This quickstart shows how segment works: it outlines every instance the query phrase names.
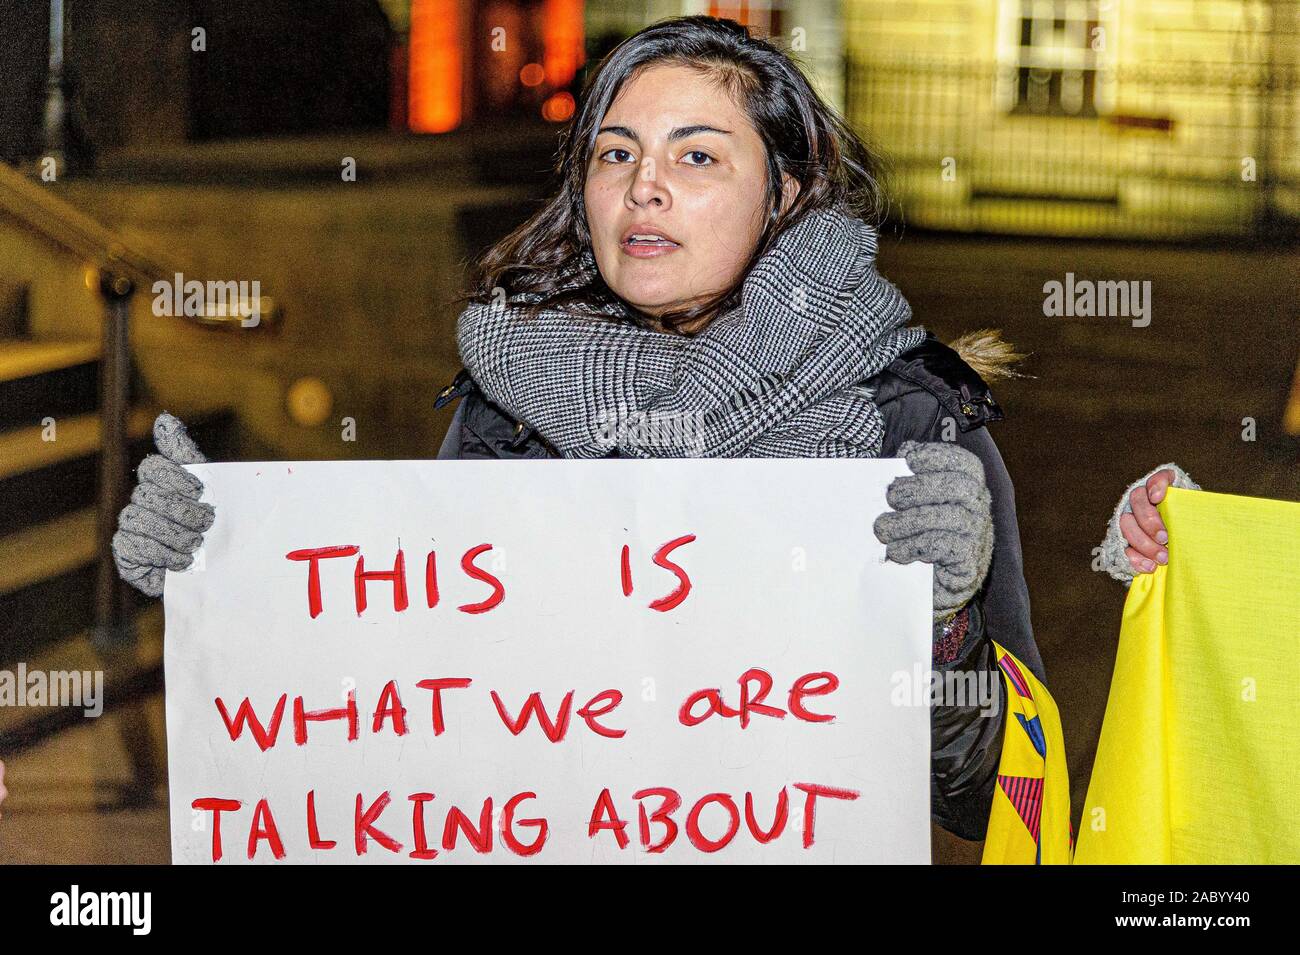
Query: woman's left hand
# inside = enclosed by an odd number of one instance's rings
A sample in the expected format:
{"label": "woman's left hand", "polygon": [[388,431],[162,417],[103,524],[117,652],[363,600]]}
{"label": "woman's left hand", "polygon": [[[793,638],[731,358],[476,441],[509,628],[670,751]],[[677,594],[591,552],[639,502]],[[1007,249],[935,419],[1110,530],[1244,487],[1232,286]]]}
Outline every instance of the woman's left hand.
{"label": "woman's left hand", "polygon": [[963,607],[981,587],[991,562],[993,547],[993,526],[990,495],[982,462],[975,454],[953,443],[906,441],[898,449],[914,475],[895,478],[887,492],[887,501],[895,510],[885,512],[876,519],[873,532],[886,547],[886,558],[904,564],[918,560],[934,564],[934,618],[937,622]]}
{"label": "woman's left hand", "polygon": [[1094,567],[1105,571],[1128,586],[1137,574],[1153,572],[1157,567],[1168,562],[1169,536],[1156,506],[1164,499],[1169,486],[1199,491],[1200,487],[1177,463],[1170,462],[1153,469],[1126,489],[1115,509],[1108,525],[1106,537],[1095,551],[1096,557]]}

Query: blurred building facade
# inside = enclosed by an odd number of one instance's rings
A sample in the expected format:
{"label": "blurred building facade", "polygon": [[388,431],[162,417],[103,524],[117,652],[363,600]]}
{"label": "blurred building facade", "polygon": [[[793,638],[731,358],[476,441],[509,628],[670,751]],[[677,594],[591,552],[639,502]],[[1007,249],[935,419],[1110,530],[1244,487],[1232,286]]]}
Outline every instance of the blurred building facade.
{"label": "blurred building facade", "polygon": [[1300,150],[1299,5],[1293,0],[1164,0],[1148,3],[1114,0],[886,0],[845,3],[848,115],[854,124],[870,131],[894,159],[901,173],[896,188],[912,223],[939,228],[1052,234],[1183,238],[1201,235],[1292,235],[1300,210]]}
{"label": "blurred building facade", "polygon": [[895,170],[892,192],[907,222],[930,228],[1048,235],[1183,239],[1207,236],[1294,236],[1300,210],[1300,4],[1293,0],[864,0],[713,2],[708,0],[588,0],[588,30],[631,32],[662,16],[691,13],[731,16],[795,52],[827,99],[887,154]]}
{"label": "blurred building facade", "polygon": [[586,0],[587,33],[598,41],[598,49],[609,49],[617,41],[660,19],[686,15],[706,15],[733,19],[748,26],[755,34],[774,39],[801,65],[824,100],[843,111],[845,90],[845,45],[843,5],[839,0],[701,0]]}
{"label": "blurred building facade", "polygon": [[[71,160],[87,170],[100,155],[150,145],[357,130],[440,133],[472,125],[526,119],[562,122],[572,114],[574,80],[585,61],[583,0],[313,0],[309,7],[261,0],[139,0],[129,8],[86,0],[0,0],[0,159],[19,163],[49,154],[48,113],[57,104]],[[49,65],[57,52],[58,70]]]}
{"label": "blurred building facade", "polygon": [[[1159,238],[1293,235],[1300,212],[1300,0],[655,0],[319,0],[310,10],[258,0],[140,0],[125,31],[117,7],[83,0],[63,0],[67,149],[85,163],[120,150],[168,144],[360,130],[433,133],[514,122],[562,123],[573,114],[583,81],[600,57],[624,37],[661,18],[689,13],[731,17],[774,39],[801,63],[823,96],[893,161],[895,208],[912,224],[940,229]],[[0,156],[12,162],[46,155],[51,78],[46,67],[50,10],[46,4],[1,0],[0,52],[11,68],[0,72]]]}
{"label": "blurred building facade", "polygon": [[585,59],[583,0],[489,0],[477,3],[461,0],[378,0],[394,32],[392,63],[392,125],[419,133],[448,132],[476,119],[498,122],[512,118],[538,116],[559,123],[572,116],[575,101],[571,87]]}

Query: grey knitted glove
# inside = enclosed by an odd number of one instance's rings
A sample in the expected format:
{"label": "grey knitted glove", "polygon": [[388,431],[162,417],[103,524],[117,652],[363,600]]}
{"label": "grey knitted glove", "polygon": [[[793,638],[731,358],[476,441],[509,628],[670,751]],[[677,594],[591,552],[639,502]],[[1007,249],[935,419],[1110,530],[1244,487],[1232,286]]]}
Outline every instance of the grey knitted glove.
{"label": "grey knitted glove", "polygon": [[895,509],[881,514],[874,523],[875,536],[886,545],[886,558],[904,564],[918,560],[934,564],[934,621],[940,621],[966,604],[981,587],[991,562],[993,547],[991,500],[981,460],[971,452],[953,443],[905,441],[898,450],[914,474],[894,479],[887,491],[887,502]]}
{"label": "grey knitted glove", "polygon": [[1128,486],[1117,505],[1109,522],[1106,536],[1100,546],[1099,567],[1114,578],[1123,582],[1126,587],[1130,586],[1135,574],[1131,563],[1125,552],[1129,545],[1119,525],[1122,514],[1132,512],[1131,496],[1134,490],[1144,485],[1158,471],[1168,469],[1174,472],[1175,478],[1171,486],[1194,490],[1201,489],[1178,464],[1170,462],[1154,468],[1141,478]]}
{"label": "grey knitted glove", "polygon": [[118,529],[110,543],[120,577],[147,595],[156,597],[162,594],[166,570],[183,570],[191,565],[194,552],[202,545],[202,534],[211,527],[214,519],[214,506],[200,501],[204,484],[179,465],[206,462],[179,419],[163,411],[154,422],[153,433],[158,453],[147,456],[137,468],[139,482],[119,516]]}

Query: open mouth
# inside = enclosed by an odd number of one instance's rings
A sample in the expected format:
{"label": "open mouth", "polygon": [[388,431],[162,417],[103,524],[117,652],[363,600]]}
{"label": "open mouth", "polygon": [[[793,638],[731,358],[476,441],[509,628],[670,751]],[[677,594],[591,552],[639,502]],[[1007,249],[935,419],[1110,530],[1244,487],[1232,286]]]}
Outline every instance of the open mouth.
{"label": "open mouth", "polygon": [[655,230],[639,231],[634,228],[626,233],[620,244],[623,254],[636,259],[650,259],[669,255],[681,247],[679,243],[661,234]]}
{"label": "open mouth", "polygon": [[676,243],[661,236],[651,234],[633,234],[623,241],[623,246],[629,248],[637,247],[650,248],[676,248],[680,246]]}

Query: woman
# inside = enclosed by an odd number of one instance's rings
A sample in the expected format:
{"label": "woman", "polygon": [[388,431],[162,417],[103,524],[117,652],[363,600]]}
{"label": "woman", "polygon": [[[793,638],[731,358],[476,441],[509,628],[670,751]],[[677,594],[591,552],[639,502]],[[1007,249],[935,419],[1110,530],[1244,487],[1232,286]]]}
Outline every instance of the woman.
{"label": "woman", "polygon": [[[439,458],[642,457],[904,457],[914,474],[894,480],[875,530],[890,560],[934,564],[934,664],[937,670],[978,670],[1002,694],[990,640],[996,638],[1042,678],[1042,663],[1033,639],[1011,480],[985,424],[1003,416],[979,372],[916,325],[901,293],[875,270],[876,220],[882,207],[877,158],[817,95],[788,56],[731,21],[686,16],[657,23],[625,41],[601,64],[561,145],[559,190],[546,206],[482,258],[457,331],[464,369],[434,403],[436,408],[461,397]],[[154,428],[160,452],[140,465],[141,483],[120,519],[114,550],[122,576],[147,593],[160,594],[166,569],[184,569],[213,518],[198,481],[176,465],[204,460],[174,417],[163,415]],[[938,824],[966,840],[983,838],[995,783],[1003,717],[976,705],[935,705],[932,718],[932,816]]]}

